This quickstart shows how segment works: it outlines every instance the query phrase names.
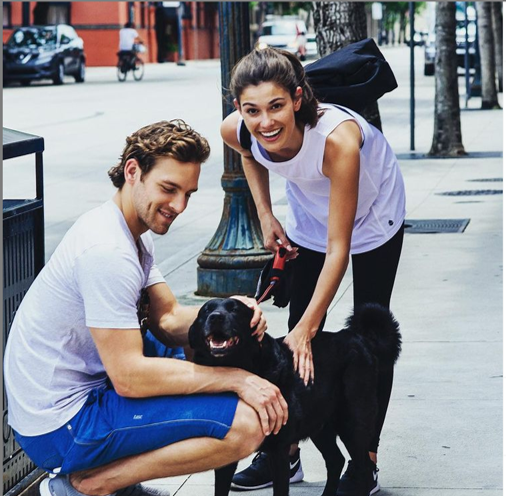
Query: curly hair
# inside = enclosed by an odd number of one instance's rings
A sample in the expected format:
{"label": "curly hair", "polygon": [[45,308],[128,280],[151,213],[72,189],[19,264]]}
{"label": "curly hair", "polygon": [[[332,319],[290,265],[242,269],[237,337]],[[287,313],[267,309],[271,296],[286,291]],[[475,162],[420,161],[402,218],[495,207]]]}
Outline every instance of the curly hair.
{"label": "curly hair", "polygon": [[295,114],[296,121],[315,127],[319,117],[318,102],[306,77],[303,67],[295,55],[287,51],[271,47],[263,49],[254,49],[239,61],[232,70],[230,86],[230,93],[240,102],[241,95],[247,86],[256,86],[264,82],[272,82],[283,88],[294,98],[297,87],[301,87],[303,92],[301,108]]}
{"label": "curly hair", "polygon": [[121,189],[125,182],[124,169],[126,162],[130,159],[136,159],[141,170],[141,178],[145,176],[155,165],[157,158],[164,157],[170,157],[182,162],[203,163],[209,158],[210,148],[207,140],[194,130],[181,119],[175,119],[170,121],[162,121],[143,127],[126,138],[126,144],[120,157],[120,162],[109,170],[108,174],[115,187]]}

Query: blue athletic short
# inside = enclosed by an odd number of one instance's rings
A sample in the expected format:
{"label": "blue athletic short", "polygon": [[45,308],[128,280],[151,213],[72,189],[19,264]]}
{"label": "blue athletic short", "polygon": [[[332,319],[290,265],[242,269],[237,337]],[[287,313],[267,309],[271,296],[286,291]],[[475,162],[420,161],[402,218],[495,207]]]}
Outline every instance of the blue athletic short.
{"label": "blue athletic short", "polygon": [[[120,458],[154,450],[176,442],[195,437],[211,437],[223,440],[232,425],[238,401],[237,397],[234,393],[185,395],[143,398],[127,398],[119,396],[110,385],[91,391],[85,404],[76,416],[60,428],[44,435],[29,437],[15,433],[16,440],[25,452],[37,466],[49,472],[61,467],[60,473],[66,474],[104,465]],[[161,353],[157,351],[156,355],[169,356],[170,352]]]}

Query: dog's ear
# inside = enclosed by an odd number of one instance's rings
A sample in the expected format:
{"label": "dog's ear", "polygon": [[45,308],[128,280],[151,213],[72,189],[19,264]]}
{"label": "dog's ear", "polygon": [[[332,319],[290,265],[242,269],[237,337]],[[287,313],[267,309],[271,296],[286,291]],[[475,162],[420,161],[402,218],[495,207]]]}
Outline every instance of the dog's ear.
{"label": "dog's ear", "polygon": [[236,311],[240,312],[240,315],[247,317],[251,320],[252,316],[253,318],[254,310],[242,301],[234,298],[230,298],[224,303],[226,303],[225,307],[228,311],[233,312],[231,311]]}
{"label": "dog's ear", "polygon": [[190,326],[188,334],[189,342],[190,349],[191,348],[195,350],[197,345],[197,331],[195,327],[196,321]]}

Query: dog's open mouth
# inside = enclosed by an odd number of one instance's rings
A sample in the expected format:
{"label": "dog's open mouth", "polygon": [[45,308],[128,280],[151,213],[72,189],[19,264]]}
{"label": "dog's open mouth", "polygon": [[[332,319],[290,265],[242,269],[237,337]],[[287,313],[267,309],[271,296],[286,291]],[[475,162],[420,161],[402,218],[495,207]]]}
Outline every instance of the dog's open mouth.
{"label": "dog's open mouth", "polygon": [[239,343],[239,337],[237,336],[227,338],[218,334],[212,334],[206,338],[206,342],[208,347],[211,353],[215,356],[220,356],[225,355],[235,346]]}

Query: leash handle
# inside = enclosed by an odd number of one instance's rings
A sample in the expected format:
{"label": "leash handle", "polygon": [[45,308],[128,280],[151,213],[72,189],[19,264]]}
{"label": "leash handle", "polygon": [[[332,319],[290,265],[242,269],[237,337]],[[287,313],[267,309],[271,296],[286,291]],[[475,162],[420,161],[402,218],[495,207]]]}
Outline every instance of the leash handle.
{"label": "leash handle", "polygon": [[284,268],[286,260],[287,250],[283,246],[279,246],[277,251],[273,262],[273,269],[282,270],[280,271],[284,270]]}
{"label": "leash handle", "polygon": [[272,270],[273,274],[270,278],[268,285],[263,294],[258,298],[257,302],[260,303],[265,300],[275,285],[279,282],[281,274],[284,269],[285,264],[286,260],[287,251],[285,247],[279,246],[274,258]]}

